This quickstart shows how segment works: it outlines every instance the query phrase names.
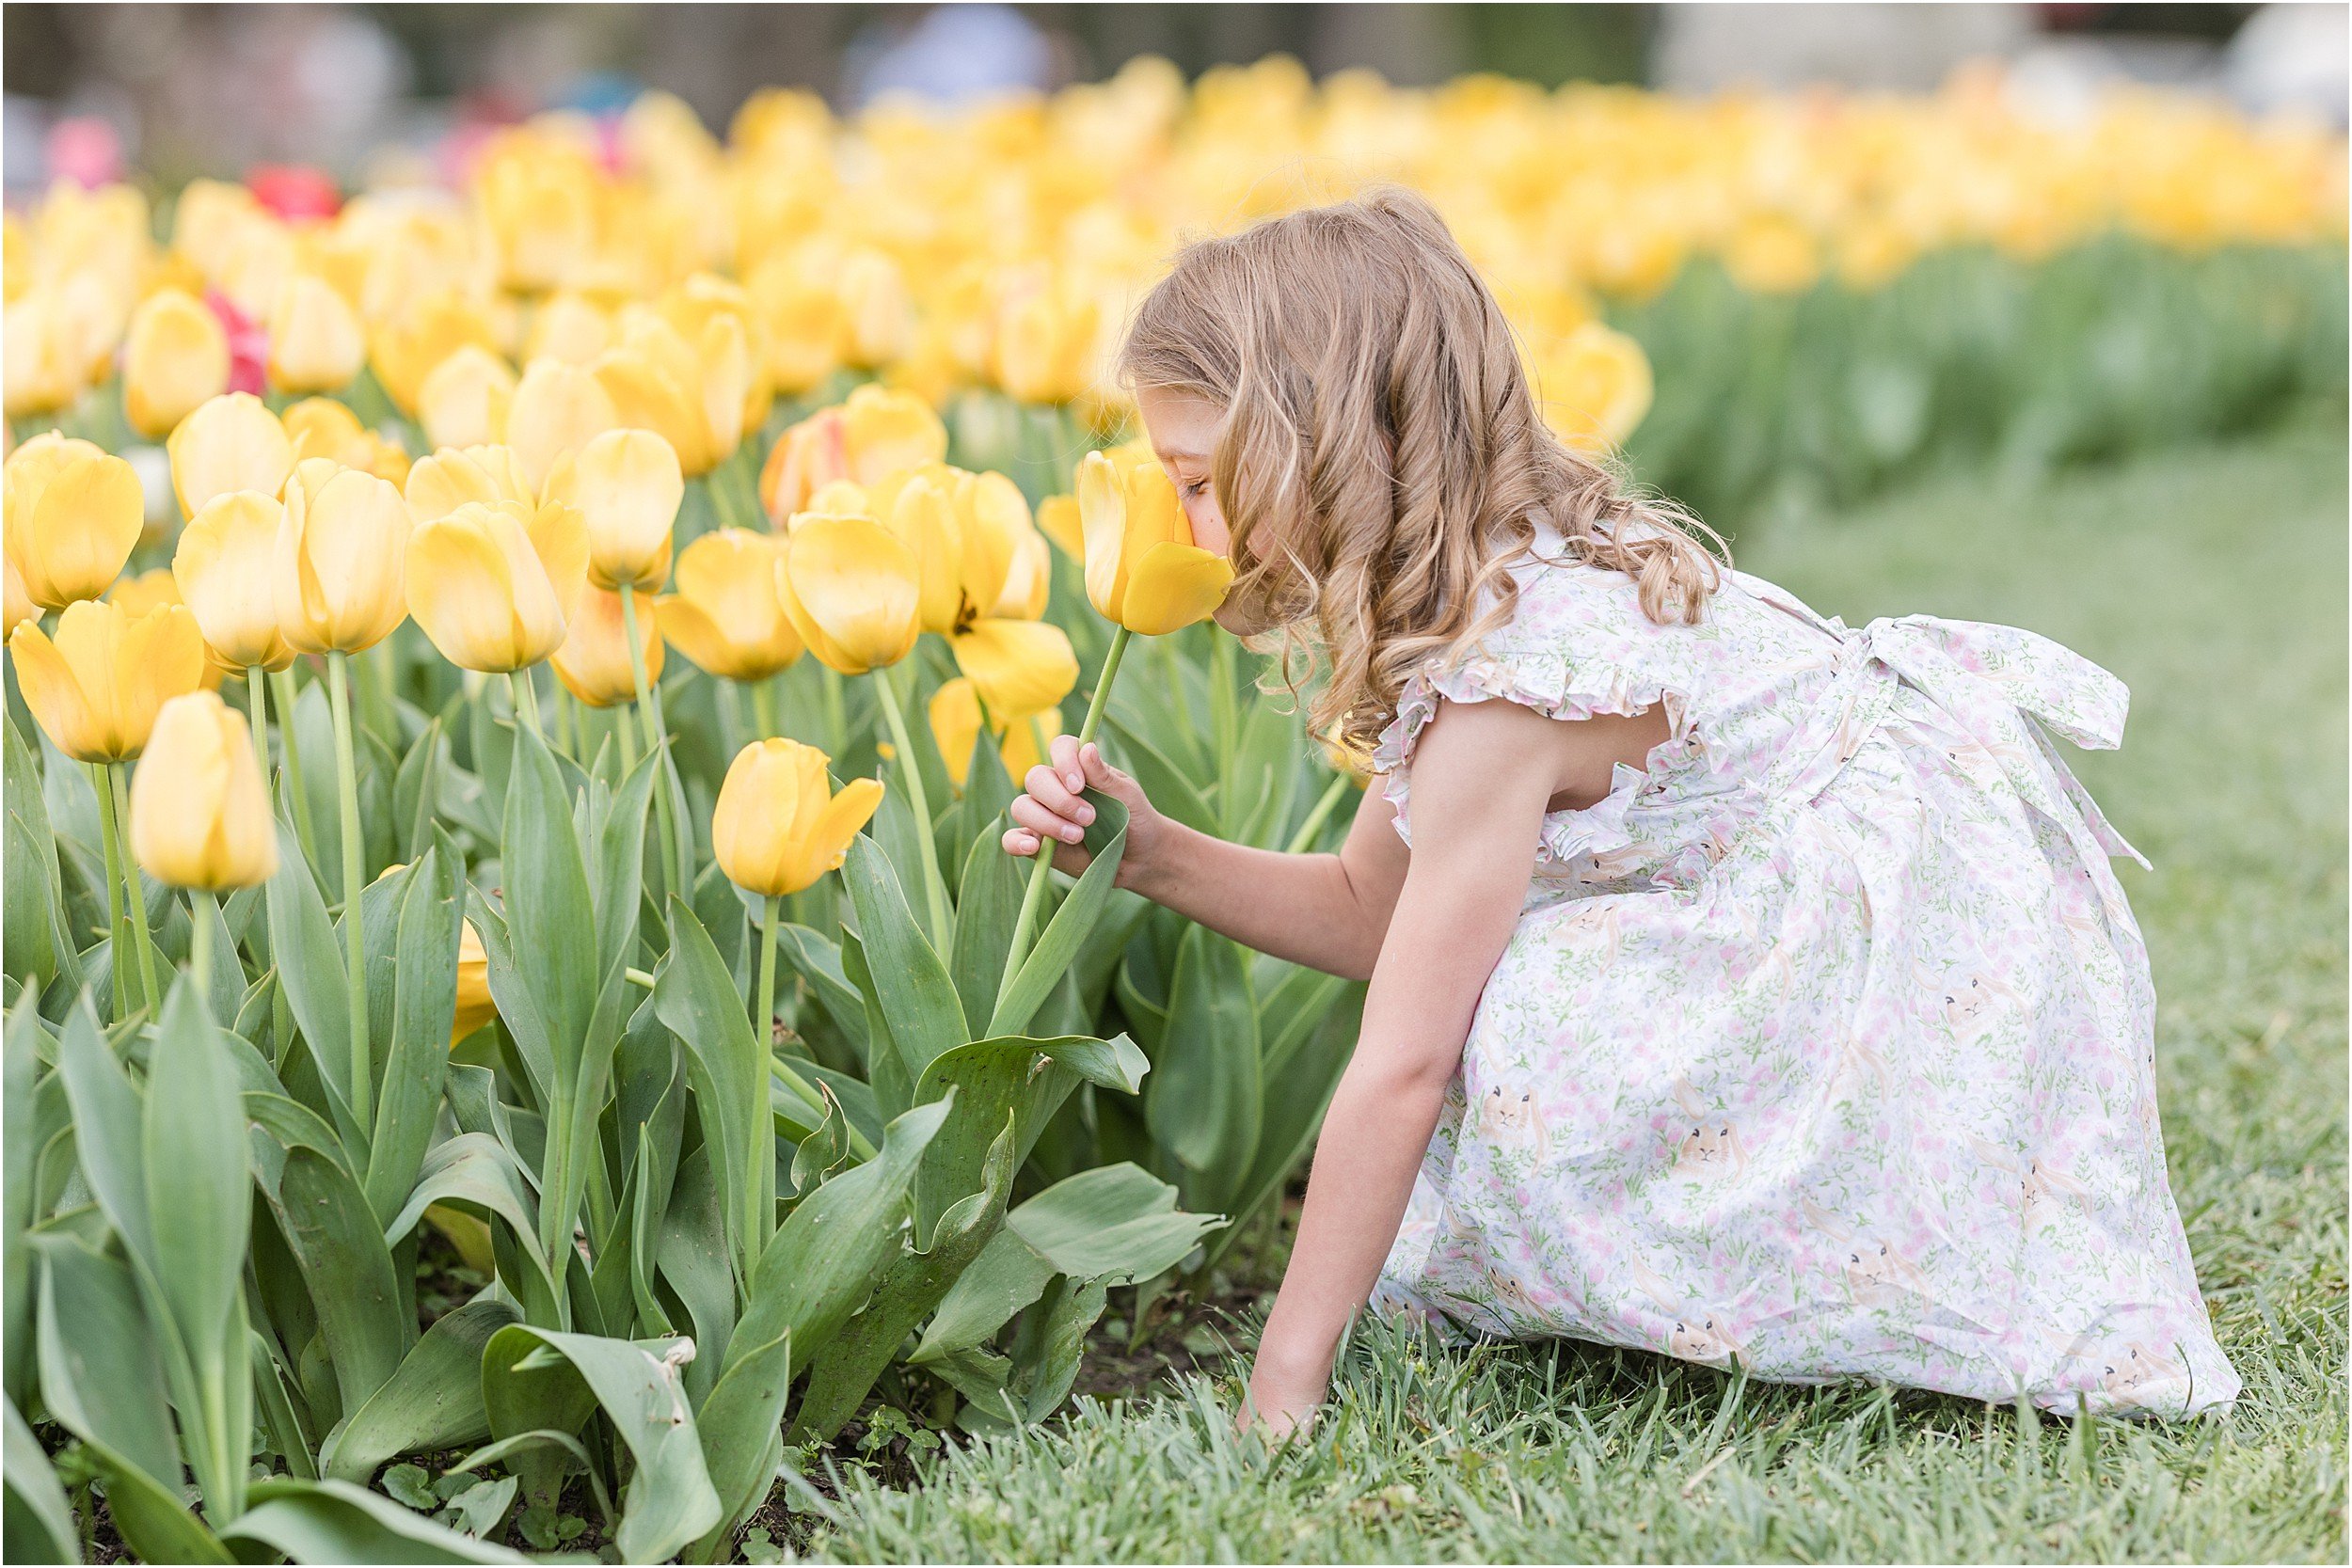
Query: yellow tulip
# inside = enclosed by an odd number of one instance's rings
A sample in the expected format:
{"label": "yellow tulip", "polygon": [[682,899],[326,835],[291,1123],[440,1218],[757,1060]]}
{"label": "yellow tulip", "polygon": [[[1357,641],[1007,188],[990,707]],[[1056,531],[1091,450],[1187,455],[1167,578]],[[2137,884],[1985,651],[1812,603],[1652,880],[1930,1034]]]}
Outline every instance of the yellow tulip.
{"label": "yellow tulip", "polygon": [[515,502],[530,508],[537,494],[524,479],[510,449],[490,444],[461,449],[444,448],[412,465],[405,489],[405,499],[413,522],[420,524],[443,515],[469,502]]}
{"label": "yellow tulip", "polygon": [[526,369],[511,401],[506,420],[506,440],[530,483],[543,485],[558,459],[601,434],[623,426],[614,403],[598,377],[584,368],[551,359],[534,359]]}
{"label": "yellow tulip", "polygon": [[[552,657],[553,669],[566,689],[583,704],[599,708],[630,703],[636,694],[623,605],[617,593],[590,586],[582,594],[568,625],[567,637]],[[649,683],[659,679],[664,663],[664,645],[659,622],[661,607],[650,597],[641,597],[635,606],[639,646]]]}
{"label": "yellow tulip", "polygon": [[320,396],[301,400],[286,409],[280,420],[294,446],[297,460],[308,457],[328,457],[342,466],[368,472],[397,484],[404,483],[411,467],[405,450],[362,425],[349,407],[333,399]]}
{"label": "yellow tulip", "polygon": [[919,616],[924,629],[946,636],[957,628],[963,601],[961,579],[963,548],[951,489],[928,474],[916,474],[867,499],[875,515],[905,545],[917,562]]}
{"label": "yellow tulip", "polygon": [[294,464],[294,446],[279,418],[250,393],[233,392],[208,400],[179,424],[167,442],[173,481],[184,515],[192,516],[215,496],[243,489],[276,496],[282,490]]}
{"label": "yellow tulip", "polygon": [[778,536],[727,528],[698,537],[676,557],[675,594],[661,603],[661,634],[697,667],[713,675],[743,682],[765,680],[800,658],[803,645],[785,613],[777,583],[777,569],[786,543]]}
{"label": "yellow tulip", "polygon": [[855,366],[869,368],[890,364],[903,356],[914,335],[914,310],[902,269],[887,253],[867,246],[850,253],[841,263],[837,285],[849,322],[848,360]]}
{"label": "yellow tulip", "polygon": [[368,356],[364,329],[355,308],[323,277],[302,273],[284,282],[268,315],[268,372],[272,387],[288,393],[325,392],[346,387],[358,373]]}
{"label": "yellow tulip", "polygon": [[1085,573],[1089,598],[1101,614],[1136,633],[1161,636],[1213,614],[1232,581],[1232,570],[1224,557],[1196,546],[1172,483],[1148,455],[1091,452],[1079,465],[1077,493],[1086,549]]}
{"label": "yellow tulip", "polygon": [[445,291],[413,306],[375,329],[371,345],[371,360],[387,395],[403,413],[414,416],[420,409],[424,383],[438,367],[463,349],[493,350],[499,341],[491,322],[481,308],[455,291]]}
{"label": "yellow tulip", "polygon": [[8,458],[5,467],[5,552],[30,600],[41,609],[52,610],[102,594],[122,569],[138,540],[145,511],[143,490],[131,465],[90,443],[51,432],[26,442]]}
{"label": "yellow tulip", "polygon": [[1043,616],[1048,605],[1052,577],[1051,553],[1043,534],[1032,526],[1020,539],[996,603],[988,609],[991,615],[1034,621]]}
{"label": "yellow tulip", "polygon": [[1653,385],[1649,363],[1638,341],[1595,321],[1575,329],[1537,358],[1536,388],[1547,421],[1566,444],[1595,453],[1613,449],[1639,424],[1652,404]]}
{"label": "yellow tulip", "polygon": [[833,670],[855,675],[896,663],[912,650],[922,632],[920,567],[914,553],[895,534],[869,517],[809,513],[796,517],[776,571],[779,594],[789,620],[811,653]]}
{"label": "yellow tulip", "polygon": [[289,643],[299,653],[360,652],[390,634],[405,617],[405,564],[411,521],[400,491],[388,482],[315,457],[300,463],[285,487],[284,515],[272,562],[271,587],[280,629]]}
{"label": "yellow tulip", "polygon": [[503,358],[485,347],[468,344],[449,356],[422,379],[418,397],[418,415],[428,441],[435,447],[462,447],[503,442],[516,387],[516,375]]}
{"label": "yellow tulip", "polygon": [[715,805],[711,834],[715,856],[725,876],[747,892],[773,898],[801,891],[843,863],[849,847],[881,804],[884,787],[872,778],[851,780],[835,795],[830,789],[825,753],[787,738],[771,738],[745,746],[729,768]]}
{"label": "yellow tulip", "polygon": [[122,381],[126,416],[133,428],[151,440],[164,438],[202,403],[227,390],[230,371],[230,356],[226,330],[218,317],[197,297],[175,287],[148,295],[132,316],[124,344]]}
{"label": "yellow tulip", "polygon": [[1000,388],[1019,402],[1059,404],[1076,399],[1096,378],[1095,348],[1099,309],[1093,300],[1051,288],[1031,291],[1005,312],[994,348],[994,376]]}
{"label": "yellow tulip", "polygon": [[1725,269],[1741,288],[1759,293],[1791,293],[1809,289],[1818,280],[1821,267],[1818,245],[1812,234],[1791,219],[1767,214],[1748,220],[1731,238],[1722,257]]}
{"label": "yellow tulip", "polygon": [[266,882],[278,868],[276,832],[266,786],[245,718],[210,692],[192,692],[166,701],[156,717],[146,754],[131,784],[129,828],[132,850],[140,867],[166,884],[217,894]]}
{"label": "yellow tulip", "polygon": [[1067,634],[1049,623],[1003,619],[985,619],[949,639],[957,662],[993,715],[1010,721],[1058,705],[1074,687],[1080,671]]}
{"label": "yellow tulip", "polygon": [[615,334],[612,314],[580,293],[562,291],[542,302],[533,313],[526,351],[527,358],[548,357],[580,366],[588,366],[612,345]]}
{"label": "yellow tulip", "polygon": [[748,284],[755,305],[763,318],[769,348],[768,373],[775,391],[795,396],[816,388],[841,366],[849,335],[848,312],[839,293],[820,281],[803,277],[788,266],[770,266],[753,274]]}
{"label": "yellow tulip", "polygon": [[691,339],[651,309],[635,308],[623,311],[620,345],[597,359],[593,371],[612,399],[620,423],[658,432],[672,443],[685,475],[700,476],[734,451],[742,436],[746,403],[754,390],[749,342],[743,321],[730,313],[712,314]]}
{"label": "yellow tulip", "polygon": [[829,483],[846,479],[868,487],[904,470],[943,463],[947,446],[947,430],[929,404],[914,395],[868,384],[857,388],[843,405],[820,411],[787,430],[770,455],[761,476],[760,492],[771,519],[779,522],[811,506],[816,493]]}
{"label": "yellow tulip", "polygon": [[187,604],[213,656],[224,665],[240,670],[257,665],[273,671],[287,668],[295,656],[279,630],[271,579],[285,507],[277,498],[255,491],[238,491],[213,498],[181,531],[171,570],[180,597]]}
{"label": "yellow tulip", "polygon": [[456,1005],[452,1026],[450,1042],[453,1047],[488,1023],[498,1015],[488,981],[486,950],[473,923],[469,919],[462,923],[456,981]]}
{"label": "yellow tulip", "polygon": [[608,431],[558,459],[544,483],[547,498],[569,501],[580,511],[590,543],[589,579],[601,588],[658,589],[669,574],[673,529],[683,496],[683,478],[677,454],[660,436],[641,428]]}
{"label": "yellow tulip", "polygon": [[[971,679],[960,676],[943,683],[932,695],[928,711],[932,732],[952,784],[960,791],[965,786],[980,725],[982,705]],[[1064,732],[1058,708],[1051,708],[1009,723],[992,708],[993,731],[998,741],[1003,763],[1009,777],[1018,783],[1030,768],[1050,760],[1039,748],[1037,736],[1041,732],[1047,745]]]}
{"label": "yellow tulip", "polygon": [[11,420],[52,412],[72,404],[87,387],[88,369],[75,325],[57,290],[38,286],[6,302],[4,323],[0,323],[1,385],[5,385],[5,412]]}
{"label": "yellow tulip", "polygon": [[193,615],[184,606],[166,605],[135,619],[119,605],[85,600],[69,606],[60,617],[55,642],[34,621],[18,625],[8,642],[24,702],[51,741],[66,755],[84,762],[116,762],[137,756],[147,744],[158,709],[171,698],[199,689],[204,673],[203,641]]}
{"label": "yellow tulip", "polygon": [[566,641],[566,625],[585,583],[588,540],[575,507],[552,501],[533,513],[514,502],[469,502],[416,528],[408,542],[405,568],[409,611],[441,654],[459,668],[495,673],[525,669],[550,656]]}

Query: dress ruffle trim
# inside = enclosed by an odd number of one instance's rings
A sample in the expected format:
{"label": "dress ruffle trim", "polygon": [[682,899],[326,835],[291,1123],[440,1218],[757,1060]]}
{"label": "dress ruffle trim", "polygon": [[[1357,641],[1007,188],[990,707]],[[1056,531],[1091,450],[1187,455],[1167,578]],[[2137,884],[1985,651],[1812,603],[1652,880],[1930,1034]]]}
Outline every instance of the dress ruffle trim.
{"label": "dress ruffle trim", "polygon": [[1396,716],[1376,739],[1371,769],[1385,779],[1384,793],[1394,808],[1395,827],[1408,844],[1409,763],[1420,734],[1443,701],[1472,703],[1500,699],[1519,704],[1550,718],[1573,721],[1602,715],[1632,716],[1665,703],[1672,734],[1649,755],[1647,769],[1617,765],[1609,795],[1588,808],[1549,813],[1543,822],[1541,856],[1563,863],[1625,848],[1635,843],[1625,819],[1645,784],[1655,775],[1661,761],[1698,747],[1688,726],[1686,695],[1622,666],[1603,661],[1541,655],[1507,663],[1481,654],[1442,671],[1416,673],[1401,691]]}

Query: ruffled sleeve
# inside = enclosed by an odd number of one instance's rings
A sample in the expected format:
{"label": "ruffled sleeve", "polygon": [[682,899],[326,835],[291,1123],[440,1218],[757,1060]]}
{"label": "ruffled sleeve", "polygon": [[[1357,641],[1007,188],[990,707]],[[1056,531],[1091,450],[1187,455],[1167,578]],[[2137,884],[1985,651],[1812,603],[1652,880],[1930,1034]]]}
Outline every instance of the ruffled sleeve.
{"label": "ruffled sleeve", "polygon": [[1514,702],[1551,718],[1572,721],[1606,714],[1630,716],[1664,703],[1672,733],[1649,756],[1649,771],[1617,765],[1610,795],[1587,809],[1553,812],[1545,818],[1541,852],[1562,863],[1623,849],[1633,843],[1625,819],[1641,789],[1667,760],[1698,746],[1691,731],[1685,695],[1658,675],[1618,660],[1521,651],[1506,647],[1480,650],[1451,667],[1415,673],[1401,692],[1396,716],[1377,739],[1372,768],[1383,779],[1398,832],[1409,843],[1410,765],[1419,736],[1443,701],[1472,703],[1500,699]]}

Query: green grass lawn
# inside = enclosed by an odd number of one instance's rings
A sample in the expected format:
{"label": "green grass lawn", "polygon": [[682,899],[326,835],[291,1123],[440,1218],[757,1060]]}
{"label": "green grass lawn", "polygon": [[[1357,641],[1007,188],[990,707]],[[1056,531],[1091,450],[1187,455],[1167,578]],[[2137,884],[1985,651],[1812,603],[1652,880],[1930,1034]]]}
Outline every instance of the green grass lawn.
{"label": "green grass lawn", "polygon": [[2065,477],[2026,497],[1963,481],[1748,541],[1740,561],[1851,621],[1910,610],[2025,624],[2117,671],[2136,693],[2125,751],[2083,758],[2082,774],[2156,869],[2117,863],[2153,946],[2160,1001],[2158,1067],[2173,1181],[2217,1332],[2247,1383],[2233,1418],[2184,1426],[2021,1420],[2014,1411],[1871,1387],[1805,1390],[1763,1386],[1652,1355],[1562,1343],[1442,1351],[1374,1326],[1348,1352],[1331,1409],[1307,1446],[1271,1458],[1229,1434],[1232,1373],[1131,1403],[1091,1404],[1045,1431],[951,1452],[905,1491],[856,1477],[810,1552],[844,1560],[1949,1559],[2345,1560],[2346,452],[2340,436],[2291,433]]}

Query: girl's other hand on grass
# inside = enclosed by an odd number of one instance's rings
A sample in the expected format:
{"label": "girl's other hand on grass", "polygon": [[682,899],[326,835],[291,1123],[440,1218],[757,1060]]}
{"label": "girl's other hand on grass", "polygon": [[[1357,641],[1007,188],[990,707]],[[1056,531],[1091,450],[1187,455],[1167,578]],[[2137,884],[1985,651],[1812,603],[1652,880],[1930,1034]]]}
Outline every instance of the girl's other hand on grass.
{"label": "girl's other hand on grass", "polygon": [[1007,853],[1025,859],[1036,855],[1041,835],[1055,842],[1055,867],[1073,877],[1083,872],[1092,858],[1081,841],[1096,816],[1095,807],[1081,797],[1088,788],[1118,800],[1128,811],[1127,838],[1116,879],[1120,887],[1136,888],[1149,873],[1167,835],[1168,821],[1152,807],[1136,779],[1110,766],[1093,742],[1081,748],[1074,738],[1063,735],[1051,741],[1051,764],[1033,767],[1023,779],[1025,792],[1012,802],[1009,812],[1014,825],[1004,832],[1001,843]]}

